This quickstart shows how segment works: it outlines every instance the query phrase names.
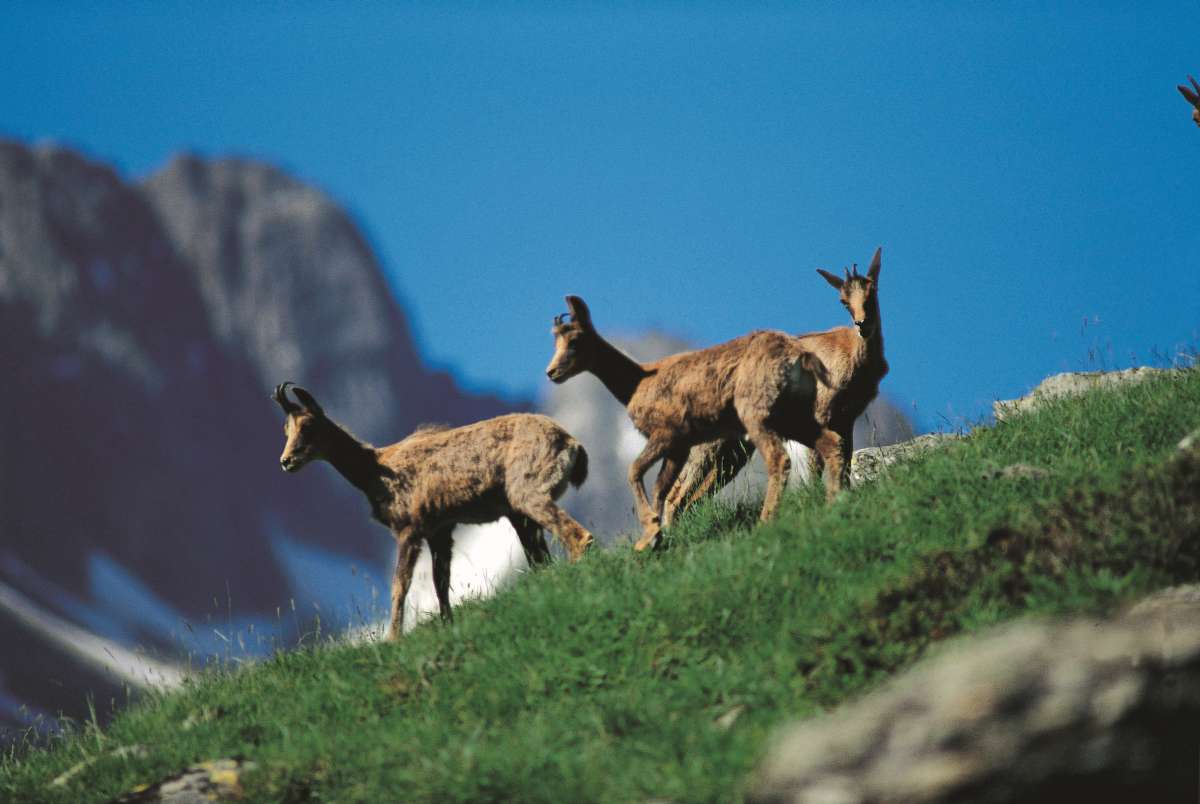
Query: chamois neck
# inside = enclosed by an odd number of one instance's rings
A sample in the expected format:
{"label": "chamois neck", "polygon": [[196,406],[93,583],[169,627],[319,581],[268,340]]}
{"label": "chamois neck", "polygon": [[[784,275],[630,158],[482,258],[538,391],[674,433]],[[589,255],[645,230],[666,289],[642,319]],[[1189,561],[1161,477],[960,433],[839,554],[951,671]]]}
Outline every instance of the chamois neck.
{"label": "chamois neck", "polygon": [[886,373],[886,363],[884,363],[883,352],[884,343],[882,334],[883,330],[882,321],[877,300],[873,300],[870,312],[876,325],[870,337],[864,339],[865,343],[866,361],[874,363],[883,363]]}
{"label": "chamois neck", "polygon": [[883,349],[882,320],[877,299],[873,299],[871,304],[873,317],[876,322],[876,326],[872,334],[867,340],[868,349],[872,352],[881,355]]}
{"label": "chamois neck", "polygon": [[374,493],[382,476],[382,469],[375,449],[361,441],[332,421],[327,421],[327,426],[322,434],[322,457],[353,485],[370,497]]}
{"label": "chamois neck", "polygon": [[627,406],[637,388],[648,373],[642,366],[597,334],[595,358],[590,370],[605,386],[621,404]]}

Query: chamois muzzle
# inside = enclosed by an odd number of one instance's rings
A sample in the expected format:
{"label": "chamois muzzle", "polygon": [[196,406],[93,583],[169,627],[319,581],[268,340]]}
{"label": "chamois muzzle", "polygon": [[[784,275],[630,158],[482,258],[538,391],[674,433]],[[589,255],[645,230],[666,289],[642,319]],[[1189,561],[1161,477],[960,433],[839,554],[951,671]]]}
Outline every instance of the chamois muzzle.
{"label": "chamois muzzle", "polygon": [[280,463],[282,470],[288,473],[294,473],[310,462],[308,456],[299,456],[293,455],[286,458],[281,458]]}

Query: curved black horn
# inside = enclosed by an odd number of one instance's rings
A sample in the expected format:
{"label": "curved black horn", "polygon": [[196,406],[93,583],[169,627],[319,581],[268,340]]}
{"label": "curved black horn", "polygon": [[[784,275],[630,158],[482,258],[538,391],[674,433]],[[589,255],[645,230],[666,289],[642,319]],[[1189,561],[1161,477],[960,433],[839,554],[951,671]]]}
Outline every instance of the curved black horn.
{"label": "curved black horn", "polygon": [[299,411],[299,406],[287,398],[286,392],[289,385],[295,385],[289,381],[276,386],[271,397],[282,409],[285,413],[289,414]]}
{"label": "curved black horn", "polygon": [[555,326],[562,325],[563,314],[559,314],[554,317],[553,322]]}

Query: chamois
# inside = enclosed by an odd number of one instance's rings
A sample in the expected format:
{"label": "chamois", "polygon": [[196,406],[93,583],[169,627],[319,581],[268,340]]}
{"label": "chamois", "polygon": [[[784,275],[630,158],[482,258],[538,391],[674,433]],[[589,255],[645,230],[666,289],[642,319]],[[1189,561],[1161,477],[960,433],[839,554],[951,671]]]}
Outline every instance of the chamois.
{"label": "chamois", "polygon": [[1183,84],[1177,85],[1179,91],[1194,108],[1192,116],[1195,123],[1200,127],[1200,84],[1190,74],[1188,78],[1192,86],[1192,90]]}
{"label": "chamois", "polygon": [[[777,331],[758,331],[707,349],[681,353],[649,364],[639,364],[606,341],[594,328],[587,304],[577,296],[566,296],[569,312],[554,319],[555,352],[545,372],[552,382],[560,383],[584,371],[592,372],[625,407],[633,424],[648,441],[627,472],[643,532],[634,549],[643,550],[656,542],[661,531],[660,509],[693,445],[727,436],[746,434],[767,459],[769,480],[761,516],[764,521],[774,516],[791,465],[783,439],[825,444],[823,432],[812,415],[820,378],[826,372],[820,361],[794,338]],[[643,475],[661,458],[663,462],[654,490],[655,503],[652,507],[643,484]]]}
{"label": "chamois", "polygon": [[[878,393],[878,386],[889,369],[884,356],[882,328],[877,295],[882,251],[877,248],[866,276],[858,275],[857,265],[840,277],[818,268],[818,273],[839,292],[841,303],[851,315],[853,326],[796,336],[798,346],[817,357],[828,372],[817,389],[812,415],[824,430],[824,444],[818,443],[809,456],[813,476],[823,473],[828,501],[849,484],[854,422]],[[665,503],[665,519],[668,523],[689,505],[728,482],[748,459],[753,447],[741,444],[733,438],[696,447],[677,485],[669,494]],[[810,448],[815,445],[796,438]]]}
{"label": "chamois", "polygon": [[[399,546],[391,597],[391,639],[398,639],[402,632],[405,600],[422,543],[428,541],[433,561],[433,578],[442,618],[451,619],[449,591],[453,527],[458,524],[478,524],[507,517],[514,526],[530,564],[544,563],[550,557],[541,529],[551,530],[566,547],[570,561],[578,560],[594,537],[555,503],[570,484],[577,488],[586,480],[588,461],[583,446],[550,418],[535,414],[509,414],[457,428],[423,427],[398,443],[378,449],[363,443],[329,418],[309,392],[287,381],[275,388],[272,397],[284,411],[286,443],[279,462],[285,472],[295,472],[312,460],[325,460],[367,496],[373,517],[391,530]],[[287,397],[289,384],[300,405]]]}

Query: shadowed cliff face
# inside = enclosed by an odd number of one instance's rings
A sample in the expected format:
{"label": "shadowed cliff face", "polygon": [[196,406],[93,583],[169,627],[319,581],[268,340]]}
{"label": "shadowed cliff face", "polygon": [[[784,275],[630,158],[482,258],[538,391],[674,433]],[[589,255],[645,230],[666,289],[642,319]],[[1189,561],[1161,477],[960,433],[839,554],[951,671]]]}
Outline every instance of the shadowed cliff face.
{"label": "shadowed cliff face", "polygon": [[[332,415],[367,439],[390,443],[427,419],[457,424],[511,410],[514,404],[462,393],[448,376],[426,370],[373,255],[350,219],[326,197],[269,167],[242,161],[178,158],[139,188],[125,183],[111,170],[67,150],[0,142],[0,433],[0,578],[57,614],[122,642],[174,648],[168,624],[268,615],[311,592],[280,544],[323,550],[351,584],[350,564],[387,558],[392,547],[387,532],[370,522],[362,497],[325,465],[286,477],[276,462],[283,445],[281,413],[267,395],[271,387],[286,378],[311,385]],[[11,651],[0,667],[0,693],[21,698]],[[66,663],[62,688],[83,697]],[[34,701],[51,712],[63,701]]]}
{"label": "shadowed cliff face", "polygon": [[[209,335],[203,304],[148,203],[108,170],[61,149],[31,151],[11,144],[0,147],[0,302],[3,306],[4,376],[0,462],[6,503],[0,508],[3,559],[21,561],[39,575],[86,597],[89,558],[102,550],[184,610],[198,611],[226,582],[240,590],[284,591],[263,539],[247,538],[259,528],[259,505],[283,505],[274,478],[259,478],[254,457],[269,458],[275,425],[247,366],[228,354]],[[234,560],[227,548],[240,545]]]}
{"label": "shadowed cliff face", "polygon": [[495,398],[468,396],[457,389],[449,376],[429,371],[418,356],[406,320],[363,237],[348,216],[325,195],[268,166],[240,160],[205,161],[182,155],[144,182],[143,189],[187,267],[192,272],[214,338],[243,357],[266,388],[287,378],[318,390],[324,406],[366,440],[387,444],[427,420],[463,424],[512,407]]}

